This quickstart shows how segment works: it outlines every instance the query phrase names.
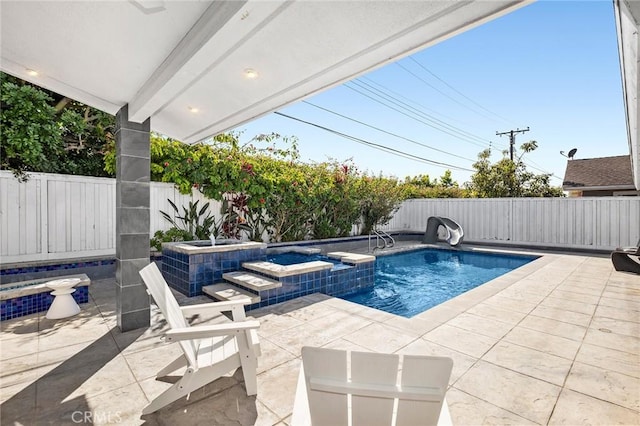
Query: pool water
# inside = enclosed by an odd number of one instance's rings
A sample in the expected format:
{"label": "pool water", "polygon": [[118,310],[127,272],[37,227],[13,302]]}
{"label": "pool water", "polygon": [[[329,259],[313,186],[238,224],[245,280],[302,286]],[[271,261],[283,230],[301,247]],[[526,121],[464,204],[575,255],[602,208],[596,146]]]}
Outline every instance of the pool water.
{"label": "pool water", "polygon": [[337,260],[331,259],[324,255],[318,254],[308,254],[291,252],[269,255],[268,255],[266,260],[270,262],[285,266],[300,263],[315,261],[324,261],[334,263],[340,263]]}
{"label": "pool water", "polygon": [[431,249],[421,250],[377,257],[375,275],[375,283],[372,289],[342,298],[343,299],[405,317],[411,317],[461,294],[536,259],[534,256],[505,255]]}

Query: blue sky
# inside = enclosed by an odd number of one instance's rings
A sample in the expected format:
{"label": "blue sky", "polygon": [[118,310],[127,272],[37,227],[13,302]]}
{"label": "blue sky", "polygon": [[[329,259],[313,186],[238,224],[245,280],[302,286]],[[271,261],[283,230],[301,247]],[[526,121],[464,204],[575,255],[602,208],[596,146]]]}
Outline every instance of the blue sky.
{"label": "blue sky", "polygon": [[[532,171],[554,173],[551,184],[561,186],[567,159],[558,152],[577,148],[576,159],[628,154],[620,72],[612,1],[540,1],[433,46],[400,61],[370,73],[353,82],[331,89],[306,101],[403,137],[398,138],[337,116],[305,103],[291,105],[280,112],[372,142],[437,162],[449,164],[460,168],[443,167],[402,158],[370,148],[314,127],[271,114],[235,129],[243,132],[241,139],[245,142],[257,134],[274,132],[299,138],[302,160],[323,161],[330,157],[339,160],[351,158],[361,170],[400,177],[428,174],[432,178],[440,177],[447,168],[460,184],[469,180],[473,162],[481,150],[493,146],[492,160],[497,161],[508,146],[508,136],[497,137],[495,133],[529,126],[531,131],[517,136],[516,145],[535,139],[540,148],[523,158]],[[394,110],[360,94],[356,90],[378,99],[371,91],[372,87],[386,91],[387,97],[381,101],[393,106]],[[407,116],[417,113],[420,119],[445,129],[445,133]],[[403,108],[411,105],[411,113]],[[431,147],[421,146],[406,139]]]}

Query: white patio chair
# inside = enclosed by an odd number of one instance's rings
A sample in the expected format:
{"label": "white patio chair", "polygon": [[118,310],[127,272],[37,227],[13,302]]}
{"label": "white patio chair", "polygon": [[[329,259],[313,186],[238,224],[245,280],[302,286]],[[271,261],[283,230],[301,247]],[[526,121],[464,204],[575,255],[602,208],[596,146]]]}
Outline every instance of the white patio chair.
{"label": "white patio chair", "polygon": [[[180,307],[163,277],[156,264],[152,262],[139,272],[149,292],[165,317],[170,329],[165,335],[167,342],[178,342],[184,354],[157,373],[156,379],[165,376],[181,367],[187,366],[183,376],[171,387],[157,397],[143,410],[143,414],[151,413],[215,380],[225,374],[242,367],[247,395],[255,395],[257,391],[257,358],[260,352],[257,332],[259,321],[246,321],[244,305],[250,303],[249,298],[245,301],[214,302],[205,304]],[[198,314],[212,314],[231,311],[233,322],[226,324],[190,326],[186,320],[187,316]]]}
{"label": "white patio chair", "polygon": [[302,361],[292,417],[292,426],[327,426],[350,425],[354,426],[401,425],[451,425],[451,419],[445,398],[453,363],[451,358],[439,357],[353,352],[320,348],[302,347]]}

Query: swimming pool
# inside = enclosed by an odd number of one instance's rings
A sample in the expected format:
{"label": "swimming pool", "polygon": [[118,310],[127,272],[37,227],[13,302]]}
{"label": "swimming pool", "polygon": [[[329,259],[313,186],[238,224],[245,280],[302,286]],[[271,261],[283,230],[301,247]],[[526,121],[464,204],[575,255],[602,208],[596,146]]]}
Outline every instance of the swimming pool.
{"label": "swimming pool", "polygon": [[376,260],[375,283],[372,289],[343,297],[343,299],[405,317],[411,317],[534,260],[535,256],[510,255],[431,249],[420,250],[385,256],[379,256]]}

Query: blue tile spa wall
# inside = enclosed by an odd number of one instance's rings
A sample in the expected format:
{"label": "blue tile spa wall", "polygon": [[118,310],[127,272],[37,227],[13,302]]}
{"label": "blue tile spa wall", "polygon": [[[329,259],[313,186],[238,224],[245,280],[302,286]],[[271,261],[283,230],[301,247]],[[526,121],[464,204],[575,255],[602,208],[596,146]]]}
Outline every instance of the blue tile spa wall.
{"label": "blue tile spa wall", "polygon": [[[375,260],[354,265],[338,264],[331,269],[310,272],[279,278],[278,281],[282,283],[281,287],[260,292],[261,301],[246,308],[250,310],[271,305],[315,293],[322,293],[332,296],[341,296],[356,293],[374,285]],[[237,284],[233,284],[247,291],[256,294],[256,291]],[[264,275],[253,270],[252,274]],[[263,275],[267,278],[275,279],[271,276]]]}
{"label": "blue tile spa wall", "polygon": [[335,268],[332,271],[331,280],[328,284],[324,293],[331,296],[339,297],[357,293],[366,289],[374,285],[375,265],[375,261],[354,264],[346,268]]}
{"label": "blue tile spa wall", "polygon": [[163,275],[170,287],[190,297],[203,294],[202,287],[222,280],[223,273],[240,270],[242,262],[259,261],[266,261],[266,248],[247,249],[195,254],[190,255],[175,251],[168,247],[163,247],[162,270]]}
{"label": "blue tile spa wall", "polygon": [[[54,298],[50,291],[28,295],[0,301],[0,320],[6,320],[48,310]],[[88,286],[78,286],[72,295],[76,302],[80,304],[89,302],[89,295]]]}
{"label": "blue tile spa wall", "polygon": [[[280,287],[260,292],[261,301],[246,308],[248,310],[254,309],[279,303],[307,295],[319,292],[324,292],[330,279],[331,272],[328,268],[324,270],[309,272],[278,278],[276,279],[283,285]],[[256,291],[237,284],[233,284],[249,292],[256,293]],[[276,278],[253,271],[253,274],[265,276],[266,278],[273,279]]]}

